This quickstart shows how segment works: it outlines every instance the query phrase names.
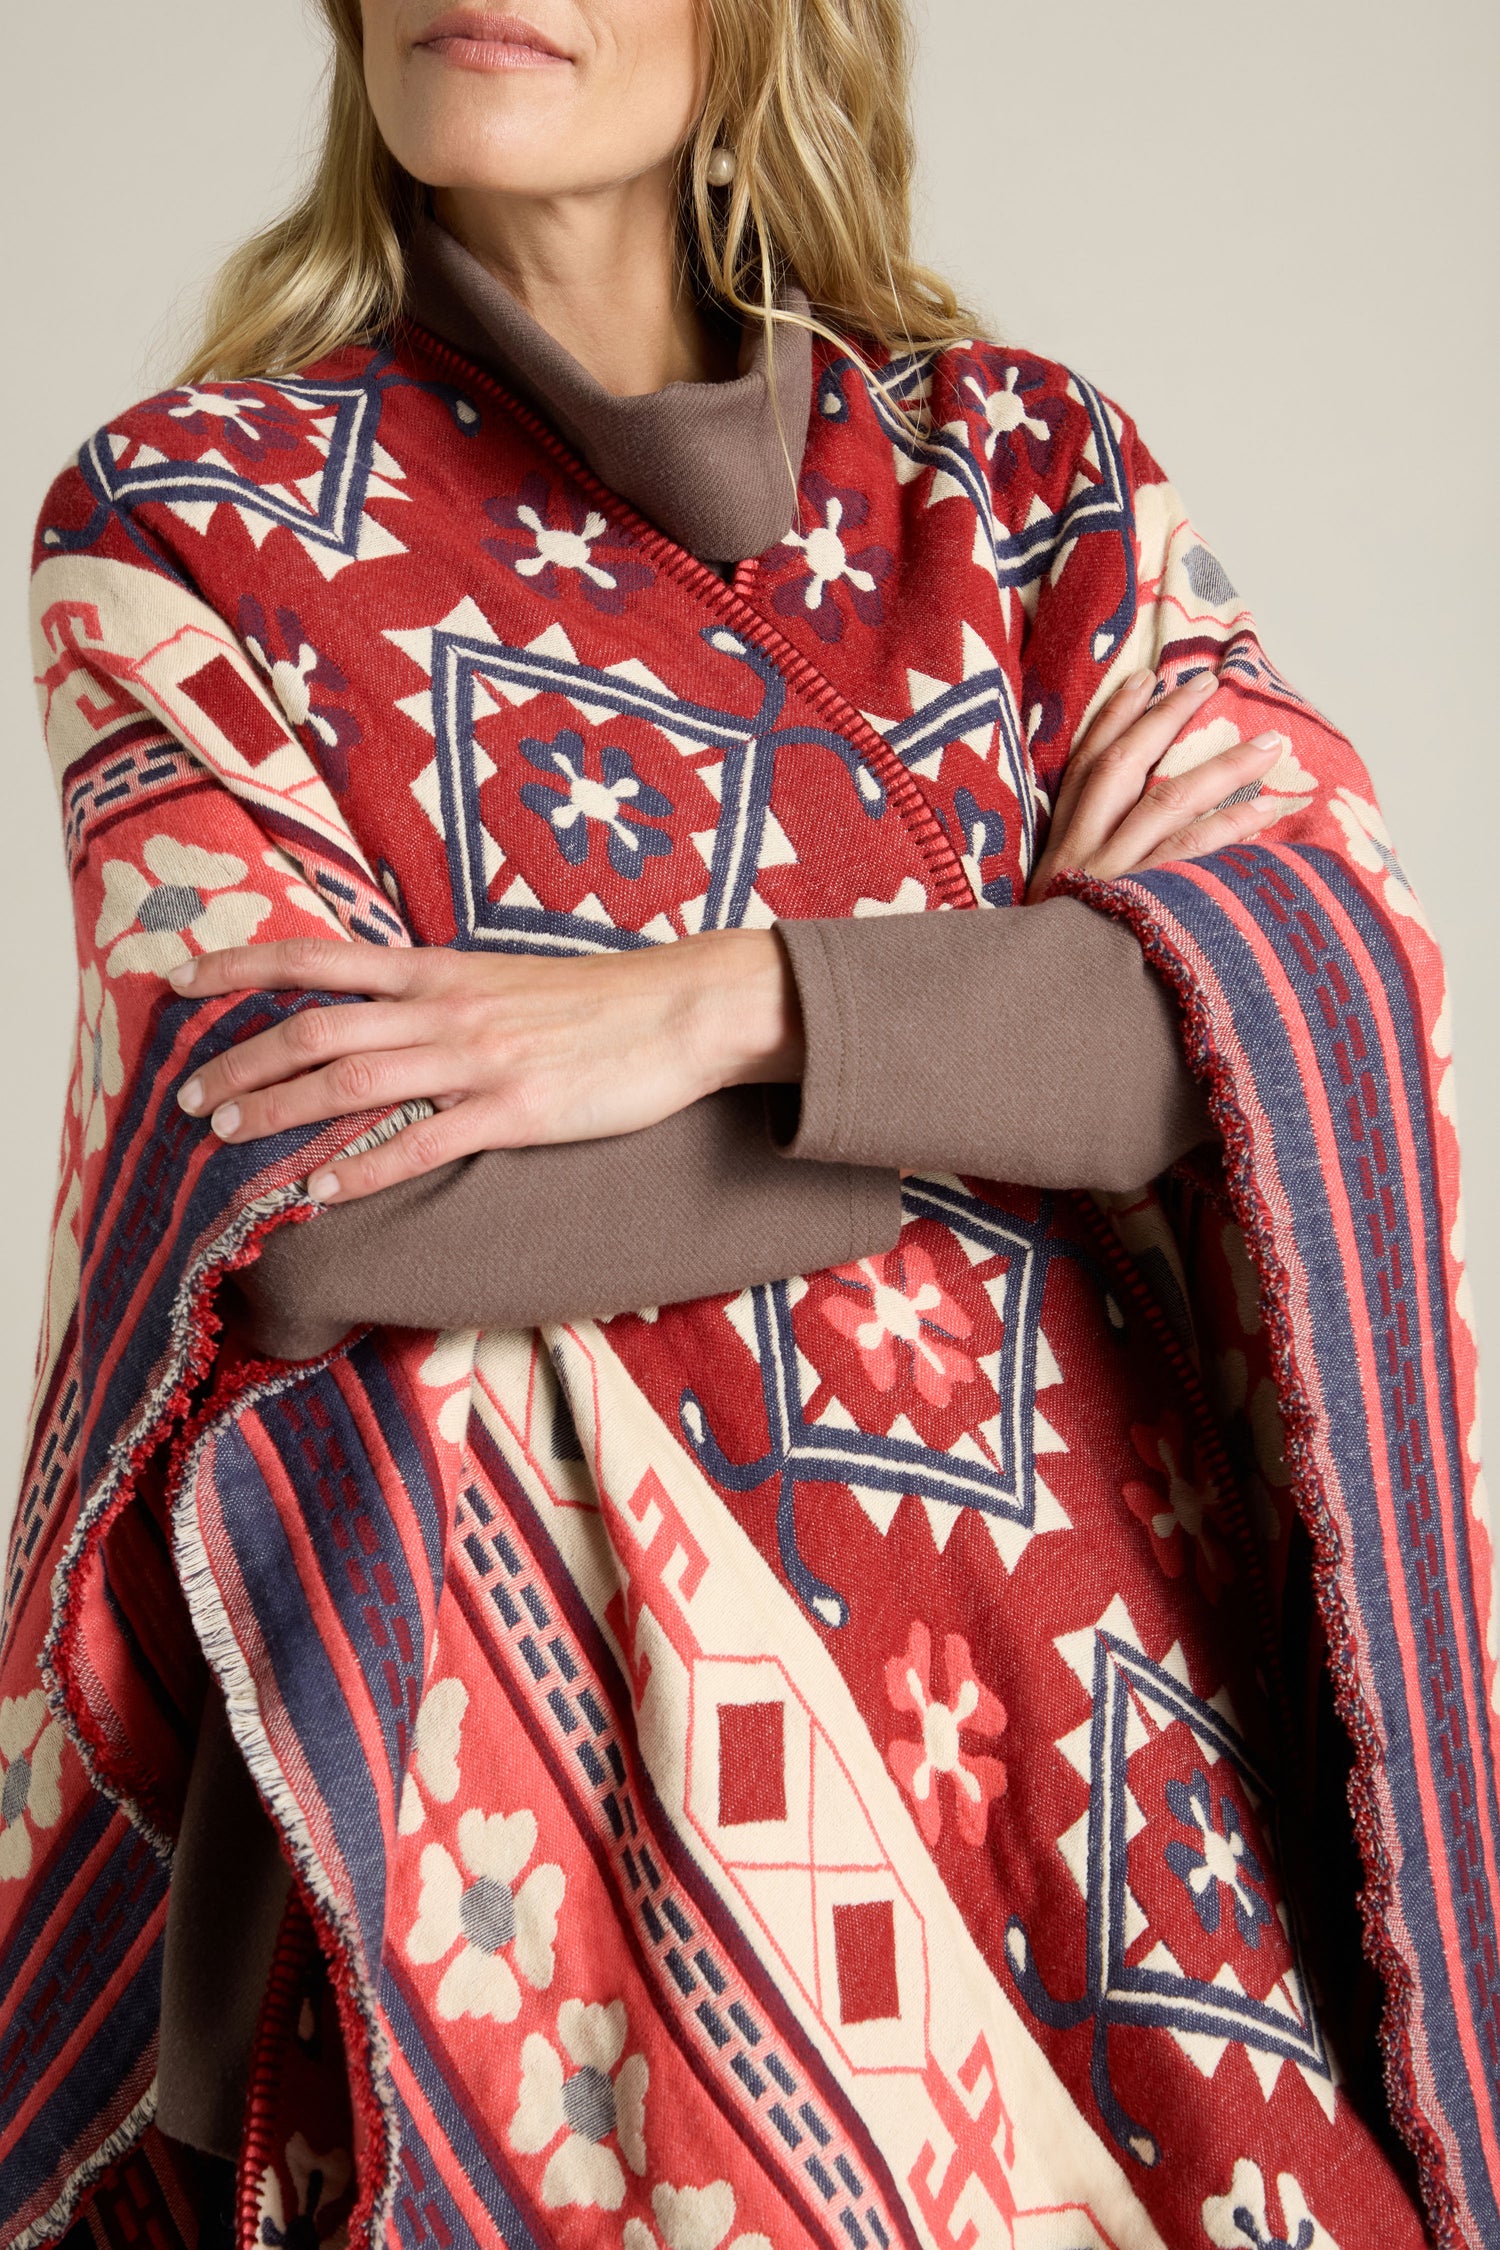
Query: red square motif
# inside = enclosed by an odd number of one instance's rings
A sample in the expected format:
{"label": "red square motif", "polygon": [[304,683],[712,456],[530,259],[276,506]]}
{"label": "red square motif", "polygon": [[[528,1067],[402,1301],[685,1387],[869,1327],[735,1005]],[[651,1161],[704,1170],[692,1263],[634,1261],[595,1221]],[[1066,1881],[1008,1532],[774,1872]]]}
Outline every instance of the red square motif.
{"label": "red square motif", "polygon": [[287,734],[228,659],[221,654],[180,683],[183,691],[230,741],[252,767],[286,746]]}
{"label": "red square motif", "polygon": [[888,1898],[834,1905],[832,1912],[841,2021],[845,2024],[899,2018],[900,2010],[896,1960],[893,1904]]}
{"label": "red square motif", "polygon": [[748,1704],[719,1704],[718,1709],[719,1735],[719,1821],[722,1826],[786,1819],[784,1705],[779,1701]]}

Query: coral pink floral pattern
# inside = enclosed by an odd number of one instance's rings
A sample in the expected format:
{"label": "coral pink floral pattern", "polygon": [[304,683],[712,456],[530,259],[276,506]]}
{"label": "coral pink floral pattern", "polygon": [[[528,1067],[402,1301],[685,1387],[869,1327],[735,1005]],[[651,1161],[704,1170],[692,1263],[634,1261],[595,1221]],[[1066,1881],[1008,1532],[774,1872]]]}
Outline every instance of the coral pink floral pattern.
{"label": "coral pink floral pattern", "polygon": [[1151,1534],[1153,1552],[1163,1573],[1172,1578],[1183,1576],[1191,1560],[1200,1589],[1209,1600],[1216,1601],[1222,1586],[1234,1578],[1234,1564],[1213,1520],[1218,1502],[1211,1484],[1195,1482],[1190,1474],[1191,1452],[1179,1415],[1169,1411],[1157,1425],[1133,1425],[1131,1433],[1136,1452],[1153,1473],[1151,1483],[1127,1482],[1121,1493],[1129,1509]]}
{"label": "coral pink floral pattern", "polygon": [[898,1737],[887,1748],[889,1767],[913,1800],[920,1830],[930,1847],[937,1844],[943,1827],[943,1799],[937,1783],[944,1774],[952,1783],[951,1801],[960,1838],[972,1847],[983,1844],[992,1802],[1006,1791],[1006,1764],[964,1744],[965,1734],[992,1741],[1004,1731],[1008,1715],[997,1697],[977,1679],[966,1639],[956,1633],[945,1636],[943,1651],[949,1699],[935,1696],[931,1680],[932,1640],[925,1623],[914,1621],[905,1653],[887,1660],[886,1683],[889,1701],[897,1711],[917,1716],[920,1738]]}
{"label": "coral pink floral pattern", "polygon": [[835,1271],[840,1294],[824,1299],[821,1310],[826,1321],[855,1344],[862,1356],[865,1375],[876,1390],[883,1392],[910,1378],[922,1398],[937,1408],[947,1407],[955,1385],[975,1380],[977,1369],[972,1355],[959,1347],[973,1332],[968,1314],[941,1285],[931,1258],[918,1246],[912,1244]]}

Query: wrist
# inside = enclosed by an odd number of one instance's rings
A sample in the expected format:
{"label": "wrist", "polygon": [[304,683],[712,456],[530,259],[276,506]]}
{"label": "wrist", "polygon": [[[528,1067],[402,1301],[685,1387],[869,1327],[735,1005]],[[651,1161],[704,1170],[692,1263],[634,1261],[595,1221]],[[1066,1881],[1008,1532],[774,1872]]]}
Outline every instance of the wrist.
{"label": "wrist", "polygon": [[788,952],[774,929],[715,932],[690,942],[700,950],[700,1039],[708,1076],[715,1087],[747,1083],[798,1083],[804,1074],[805,1050],[801,1006]]}

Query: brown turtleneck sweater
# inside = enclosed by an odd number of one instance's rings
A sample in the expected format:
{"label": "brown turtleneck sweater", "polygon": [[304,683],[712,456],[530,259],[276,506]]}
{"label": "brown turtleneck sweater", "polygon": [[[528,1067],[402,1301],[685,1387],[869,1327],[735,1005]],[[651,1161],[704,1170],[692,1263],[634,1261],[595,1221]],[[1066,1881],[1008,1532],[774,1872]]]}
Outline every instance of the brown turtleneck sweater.
{"label": "brown turtleneck sweater", "polygon": [[[640,1133],[604,1141],[482,1153],[275,1235],[240,1284],[255,1342],[277,1357],[311,1357],[363,1321],[415,1327],[515,1327],[677,1301],[835,1265],[891,1246],[900,1227],[898,1168],[927,1166],[1043,1186],[1128,1189],[1153,1176],[1208,1135],[1206,1112],[1181,1054],[1173,1005],[1128,932],[1075,901],[1057,900],[1020,910],[778,925],[793,967],[806,1032],[807,1064],[800,1099],[773,1105],[790,1134],[769,1135],[761,1096],[733,1088]],[[764,337],[745,332],[738,378],[623,398],[604,390],[450,234],[428,220],[410,248],[411,315],[533,402],[604,481],[697,556],[721,565],[762,552],[788,528],[811,403],[811,337],[796,324],[777,328],[769,381]],[[804,312],[806,297],[789,289],[782,309]]]}

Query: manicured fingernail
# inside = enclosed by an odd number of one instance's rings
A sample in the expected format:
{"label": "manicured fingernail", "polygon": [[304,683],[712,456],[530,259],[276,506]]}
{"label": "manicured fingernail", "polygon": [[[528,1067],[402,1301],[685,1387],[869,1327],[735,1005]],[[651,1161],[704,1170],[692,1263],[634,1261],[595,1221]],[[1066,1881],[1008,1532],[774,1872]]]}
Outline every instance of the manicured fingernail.
{"label": "manicured fingernail", "polygon": [[1285,737],[1274,731],[1268,731],[1251,738],[1245,747],[1258,751],[1268,751],[1284,747]]}
{"label": "manicured fingernail", "polygon": [[197,962],[191,960],[169,971],[169,979],[177,989],[184,990],[190,987],[195,981],[197,970]]}
{"label": "manicured fingernail", "polygon": [[184,1084],[179,1091],[178,1100],[181,1108],[191,1114],[196,1114],[202,1109],[204,1098],[203,1086],[200,1078],[194,1077]]}
{"label": "manicured fingernail", "polygon": [[308,1195],[313,1200],[319,1202],[328,1202],[335,1198],[340,1191],[340,1182],[336,1173],[330,1172],[323,1172],[309,1179],[307,1186]]}
{"label": "manicured fingernail", "polygon": [[1142,691],[1154,684],[1156,675],[1151,669],[1139,669],[1130,675],[1123,684],[1123,692],[1135,694]]}
{"label": "manicured fingernail", "polygon": [[211,1119],[212,1130],[221,1138],[228,1138],[239,1126],[241,1119],[240,1107],[234,1103],[223,1104],[214,1112]]}

